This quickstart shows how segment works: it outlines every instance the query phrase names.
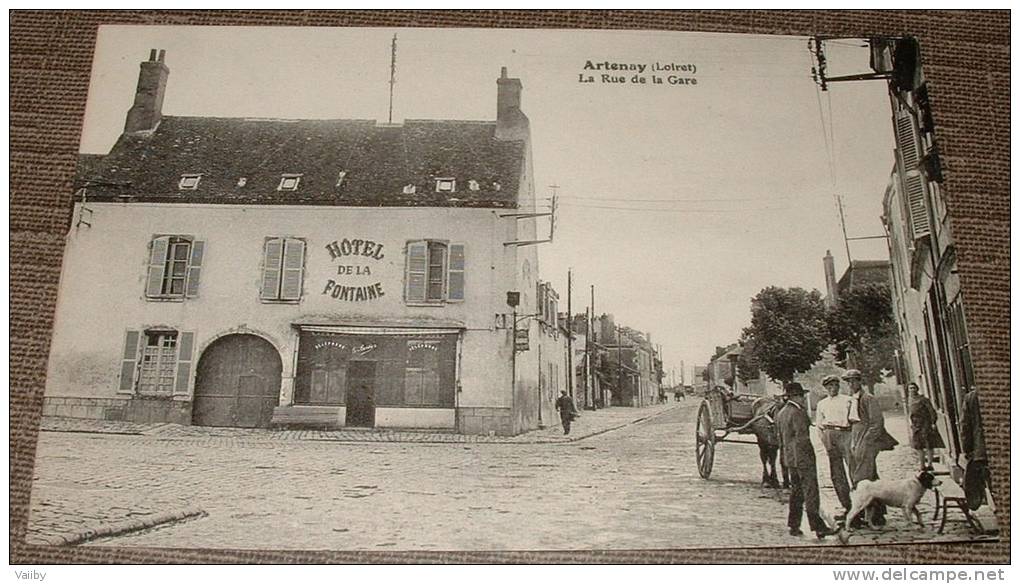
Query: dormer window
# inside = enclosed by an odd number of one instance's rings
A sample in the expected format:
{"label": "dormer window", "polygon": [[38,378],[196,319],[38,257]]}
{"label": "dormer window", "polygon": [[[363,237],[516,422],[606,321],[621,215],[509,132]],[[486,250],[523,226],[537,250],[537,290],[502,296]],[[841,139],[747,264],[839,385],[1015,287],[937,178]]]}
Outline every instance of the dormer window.
{"label": "dormer window", "polygon": [[480,187],[478,181],[474,180],[469,180],[468,184],[469,190],[474,191],[479,191]]}
{"label": "dormer window", "polygon": [[500,191],[501,189],[501,184],[497,182],[494,182],[492,186],[495,191]]}
{"label": "dormer window", "polygon": [[277,190],[280,191],[296,191],[298,188],[300,180],[302,175],[296,174],[283,174]]}
{"label": "dormer window", "polygon": [[201,178],[201,174],[186,174],[181,176],[179,183],[179,190],[196,190]]}
{"label": "dormer window", "polygon": [[237,187],[243,187],[246,185],[247,181],[246,177],[240,177],[237,182]]}
{"label": "dormer window", "polygon": [[340,187],[343,183],[346,177],[347,173],[346,171],[339,171],[335,187]]}
{"label": "dormer window", "polygon": [[436,178],[436,192],[447,193],[451,193],[456,191],[456,180],[453,178]]}
{"label": "dormer window", "polygon": [[404,186],[402,190],[403,194],[415,194],[416,192],[416,186],[412,184],[409,184]]}

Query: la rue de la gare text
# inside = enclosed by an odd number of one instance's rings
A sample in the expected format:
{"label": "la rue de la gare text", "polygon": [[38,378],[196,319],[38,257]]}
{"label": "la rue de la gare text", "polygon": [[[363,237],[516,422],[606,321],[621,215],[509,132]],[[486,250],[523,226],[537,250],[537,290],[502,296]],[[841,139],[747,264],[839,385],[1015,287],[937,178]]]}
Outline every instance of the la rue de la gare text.
{"label": "la rue de la gare text", "polygon": [[[697,79],[693,76],[697,70],[696,65],[689,63],[663,62],[655,62],[650,65],[643,63],[621,63],[606,61],[595,61],[587,60],[583,66],[584,72],[579,74],[578,82],[583,83],[644,84],[697,85]],[[644,75],[646,70],[650,73],[663,73],[663,75]],[[628,76],[631,71],[637,73]]]}

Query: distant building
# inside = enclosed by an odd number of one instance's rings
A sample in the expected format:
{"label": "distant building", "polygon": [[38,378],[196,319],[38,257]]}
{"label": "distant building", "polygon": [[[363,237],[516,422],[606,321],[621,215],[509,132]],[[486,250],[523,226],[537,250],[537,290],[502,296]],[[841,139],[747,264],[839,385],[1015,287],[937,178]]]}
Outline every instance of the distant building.
{"label": "distant building", "polygon": [[850,264],[839,279],[835,278],[834,261],[831,253],[828,249],[823,261],[826,283],[826,296],[824,301],[827,308],[832,308],[836,306],[841,295],[856,287],[866,284],[875,283],[889,285],[892,277],[891,270],[891,264],[889,260],[851,260]]}

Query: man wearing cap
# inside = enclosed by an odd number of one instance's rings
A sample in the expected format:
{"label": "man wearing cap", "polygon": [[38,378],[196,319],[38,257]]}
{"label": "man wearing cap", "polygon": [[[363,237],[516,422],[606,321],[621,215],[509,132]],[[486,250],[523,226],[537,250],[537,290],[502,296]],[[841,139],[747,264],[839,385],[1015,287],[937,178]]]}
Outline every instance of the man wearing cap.
{"label": "man wearing cap", "polygon": [[562,427],[564,431],[564,435],[570,434],[571,422],[577,417],[577,411],[574,403],[566,390],[562,390],[560,396],[555,403],[555,407],[559,412]]}
{"label": "man wearing cap", "polygon": [[790,473],[791,489],[789,501],[788,526],[790,534],[796,536],[803,535],[800,526],[805,507],[810,528],[819,539],[835,533],[825,522],[820,515],[820,503],[816,464],[814,450],[810,438],[810,420],[807,413],[803,387],[798,382],[792,382],[785,385],[786,403],[777,415],[776,420],[780,432],[785,464]]}
{"label": "man wearing cap", "polygon": [[[849,368],[844,374],[843,379],[847,381],[851,389],[852,406],[850,410],[851,432],[850,450],[851,454],[850,477],[854,489],[861,480],[878,480],[877,464],[876,460],[879,452],[892,449],[899,442],[885,431],[884,418],[878,400],[863,388],[861,371]],[[885,506],[877,501],[874,505],[873,521],[878,525],[884,525]]]}
{"label": "man wearing cap", "polygon": [[847,512],[851,509],[850,488],[848,477],[850,465],[850,445],[851,433],[850,412],[852,405],[851,397],[840,392],[840,378],[836,375],[827,375],[821,383],[829,395],[817,402],[815,425],[819,428],[822,441],[826,451],[829,464],[830,476],[839,501]]}

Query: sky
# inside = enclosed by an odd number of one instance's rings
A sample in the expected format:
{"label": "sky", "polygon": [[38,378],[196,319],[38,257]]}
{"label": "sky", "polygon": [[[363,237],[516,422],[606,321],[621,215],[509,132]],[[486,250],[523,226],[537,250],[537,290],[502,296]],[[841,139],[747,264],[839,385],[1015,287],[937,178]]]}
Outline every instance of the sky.
{"label": "sky", "polygon": [[[617,323],[648,333],[661,350],[667,372],[703,365],[718,346],[734,343],[750,321],[750,298],[771,285],[825,290],[822,257],[831,249],[838,277],[848,266],[836,197],[841,196],[849,237],[882,235],[882,199],[894,161],[890,106],[884,81],[833,83],[822,93],[811,78],[812,59],[806,37],[636,31],[351,28],[181,27],[100,27],[80,151],[106,154],[119,135],[134,97],[139,65],[153,48],[164,49],[170,73],[163,109],[167,115],[317,119],[388,119],[391,38],[398,34],[393,122],[405,119],[495,120],[496,80],[503,65],[523,84],[522,109],[531,121],[535,186],[542,203],[556,190],[558,201],[554,242],[540,245],[540,277],[553,283],[566,310],[567,270],[573,271],[573,310],[583,313],[594,284],[596,313],[612,313]],[[848,39],[827,43],[829,75],[868,72],[868,53],[860,40]],[[888,259],[884,239],[851,241],[852,259]],[[645,71],[608,71],[586,68],[587,62],[644,65]],[[655,63],[685,67],[687,71],[650,71]],[[600,75],[624,76],[625,83],[603,83]],[[668,75],[697,81],[670,85]]]}

